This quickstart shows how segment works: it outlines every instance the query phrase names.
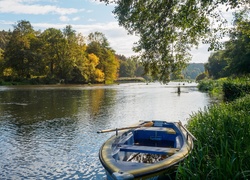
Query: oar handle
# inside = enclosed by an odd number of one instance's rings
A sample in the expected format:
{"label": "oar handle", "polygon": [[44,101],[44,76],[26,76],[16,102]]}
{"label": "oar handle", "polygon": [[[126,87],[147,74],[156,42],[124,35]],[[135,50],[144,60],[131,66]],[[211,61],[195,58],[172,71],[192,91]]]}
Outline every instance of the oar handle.
{"label": "oar handle", "polygon": [[132,126],[128,127],[118,128],[110,129],[97,131],[97,133],[101,133],[114,132],[114,131],[118,132],[120,130],[133,129],[143,127],[149,127],[153,125],[153,122],[151,121],[147,121],[138,126]]}
{"label": "oar handle", "polygon": [[130,126],[132,127],[127,127],[119,128],[109,129],[97,131],[97,133],[104,133],[116,131],[130,129],[138,128],[142,126]]}
{"label": "oar handle", "polygon": [[178,123],[185,131],[186,131],[189,136],[191,136],[192,139],[197,140],[193,134],[184,126],[183,125],[180,120]]}

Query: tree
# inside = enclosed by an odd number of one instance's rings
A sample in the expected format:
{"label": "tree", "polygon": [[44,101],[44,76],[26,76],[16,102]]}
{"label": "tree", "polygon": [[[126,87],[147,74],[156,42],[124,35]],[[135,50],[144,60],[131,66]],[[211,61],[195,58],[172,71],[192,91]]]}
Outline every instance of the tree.
{"label": "tree", "polygon": [[232,33],[231,32],[230,40],[225,43],[225,55],[224,55],[228,60],[229,67],[228,69],[230,70],[231,74],[240,75],[250,73],[250,21],[246,19],[245,19],[240,15],[238,14],[235,21],[236,27]]}
{"label": "tree", "polygon": [[109,84],[114,82],[114,80],[116,80],[118,76],[119,61],[118,60],[115,55],[111,50],[105,49],[104,48],[103,55],[103,61],[100,62],[101,67],[100,69],[104,72],[105,76],[105,83]]}
{"label": "tree", "polygon": [[64,43],[63,35],[61,31],[57,29],[53,28],[48,28],[41,34],[41,38],[43,42],[43,50],[44,58],[46,61],[49,68],[49,70],[50,76],[54,76],[55,67],[56,67],[58,62],[60,61],[60,56],[62,47],[62,43]]}
{"label": "tree", "polygon": [[135,76],[136,68],[136,64],[132,59],[129,59],[125,60],[120,60],[120,64],[119,75],[121,77],[133,77]]}
{"label": "tree", "polygon": [[210,56],[208,62],[205,66],[209,74],[209,76],[215,78],[215,79],[228,76],[231,75],[242,75],[250,73],[250,37],[250,31],[249,33],[250,25],[250,21],[242,17],[241,14],[236,14],[235,25],[236,25],[234,29],[230,32],[230,40],[225,42],[225,46],[224,50],[221,50],[214,53]]}
{"label": "tree", "polygon": [[[99,0],[108,3],[115,3],[116,5],[114,11],[120,25],[121,25],[127,29],[129,33],[138,35],[140,38],[134,50],[141,53],[141,60],[144,64],[146,72],[150,72],[153,76],[157,77],[162,81],[168,81],[171,73],[177,74],[180,69],[185,67],[184,64],[190,60],[189,52],[192,46],[197,46],[201,40],[206,43],[210,43],[210,49],[217,49],[221,47],[221,44],[217,41],[222,38],[226,30],[223,26],[226,21],[217,9],[218,5],[225,5],[229,8],[235,8],[239,6],[247,5],[250,6],[248,0],[217,0],[213,1],[209,0],[179,0],[175,1],[135,0]],[[218,24],[216,27],[214,22]],[[221,34],[218,32],[224,32]]]}
{"label": "tree", "polygon": [[29,21],[26,21],[22,20],[24,21],[20,21],[14,26],[14,30],[6,47],[6,49],[4,53],[4,57],[6,61],[6,66],[13,69],[17,74],[18,77],[27,78],[25,77],[30,77],[31,73],[37,71],[36,67],[39,63],[41,57],[39,53],[39,49],[40,47],[38,43],[37,34],[39,32],[35,32]]}
{"label": "tree", "polygon": [[6,50],[5,49],[9,41],[11,33],[9,30],[9,32],[2,30],[4,31],[0,31],[0,47],[2,50]]}
{"label": "tree", "polygon": [[200,81],[206,78],[207,76],[208,75],[204,72],[200,74],[196,77],[195,81],[196,80],[197,81]]}
{"label": "tree", "polygon": [[99,63],[99,59],[95,54],[91,53],[92,54],[88,54],[84,64],[83,72],[83,76],[85,80],[85,82],[89,83],[98,82],[103,82],[104,80],[104,74],[101,70],[97,68],[97,66]]}
{"label": "tree", "polygon": [[0,77],[4,76],[3,75],[4,69],[4,65],[3,52],[4,52],[0,47]]}
{"label": "tree", "polygon": [[210,77],[217,79],[222,77],[226,77],[228,75],[227,70],[228,63],[224,56],[225,52],[226,51],[221,50],[211,54],[208,60],[208,63],[204,65]]}
{"label": "tree", "polygon": [[50,70],[50,76],[55,77],[59,79],[65,79],[63,80],[68,81],[75,82],[82,81],[84,78],[75,76],[82,76],[83,66],[85,59],[85,55],[86,45],[83,37],[79,34],[77,34],[75,30],[74,31],[70,25],[64,28],[63,31],[53,28],[46,29],[42,34],[41,37],[43,41],[44,46],[43,47],[44,57]]}
{"label": "tree", "polygon": [[[76,62],[84,58],[83,57],[81,52],[82,48],[78,46],[78,41],[76,33],[76,31],[72,29],[73,28],[69,25],[64,28],[63,31],[63,40],[61,46],[61,50],[59,56],[58,62],[56,67],[57,75],[60,79],[64,79],[64,80],[68,81],[72,79],[72,72],[75,66],[76,66]],[[79,52],[80,50],[80,54]]]}
{"label": "tree", "polygon": [[5,60],[3,56],[4,56],[4,52],[9,41],[10,35],[12,33],[8,32],[7,32],[3,30],[4,31],[0,31],[0,77],[4,75],[5,64]]}
{"label": "tree", "polygon": [[117,58],[115,56],[115,52],[111,47],[110,49],[109,44],[104,34],[97,32],[93,33],[92,33],[89,35],[89,39],[90,43],[88,44],[86,52],[89,54],[93,53],[94,54],[99,58],[99,63],[97,67],[100,70],[104,73],[105,79],[105,83],[111,83],[117,78],[118,74],[119,63]]}
{"label": "tree", "polygon": [[88,37],[88,38],[90,42],[94,42],[98,43],[101,47],[106,48],[111,50],[109,43],[107,39],[103,33],[99,32],[93,32],[95,33],[90,33]]}

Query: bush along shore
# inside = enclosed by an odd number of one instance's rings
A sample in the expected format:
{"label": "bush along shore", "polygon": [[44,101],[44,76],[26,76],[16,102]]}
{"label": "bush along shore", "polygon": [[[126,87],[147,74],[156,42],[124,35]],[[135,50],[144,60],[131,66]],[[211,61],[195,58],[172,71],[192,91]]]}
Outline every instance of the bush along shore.
{"label": "bush along shore", "polygon": [[[249,82],[229,81],[220,82],[222,86],[222,90],[226,96],[228,90],[232,91],[237,89],[241,93],[231,93],[230,101],[225,102],[208,107],[204,110],[191,115],[190,120],[187,125],[187,127],[194,135],[198,139],[191,154],[179,167],[177,173],[177,179],[226,179],[250,179],[250,105]],[[214,82],[217,88],[219,84]],[[226,101],[229,98],[225,97]]]}

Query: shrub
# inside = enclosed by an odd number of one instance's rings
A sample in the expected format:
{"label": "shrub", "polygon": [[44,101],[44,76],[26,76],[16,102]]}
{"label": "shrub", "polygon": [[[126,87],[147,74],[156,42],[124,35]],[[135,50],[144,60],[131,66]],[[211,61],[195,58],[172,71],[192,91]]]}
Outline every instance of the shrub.
{"label": "shrub", "polygon": [[250,82],[246,80],[243,79],[239,80],[238,79],[231,81],[229,80],[223,84],[224,99],[227,101],[231,101],[236,99],[237,98],[242,97],[249,93],[250,93]]}

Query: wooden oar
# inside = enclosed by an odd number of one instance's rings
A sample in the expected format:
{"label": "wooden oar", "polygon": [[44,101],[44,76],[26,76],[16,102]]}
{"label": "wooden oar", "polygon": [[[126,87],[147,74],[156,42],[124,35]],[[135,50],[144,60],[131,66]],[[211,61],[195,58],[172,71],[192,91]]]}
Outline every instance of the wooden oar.
{"label": "wooden oar", "polygon": [[137,126],[131,126],[127,127],[119,128],[110,129],[97,131],[97,133],[103,133],[112,132],[116,131],[116,132],[120,130],[133,129],[143,127],[148,127],[152,126],[153,122],[149,121],[151,122],[145,122],[144,124]]}
{"label": "wooden oar", "polygon": [[178,123],[185,131],[186,131],[189,136],[191,136],[192,139],[197,140],[193,134],[184,126],[183,125],[180,120]]}

